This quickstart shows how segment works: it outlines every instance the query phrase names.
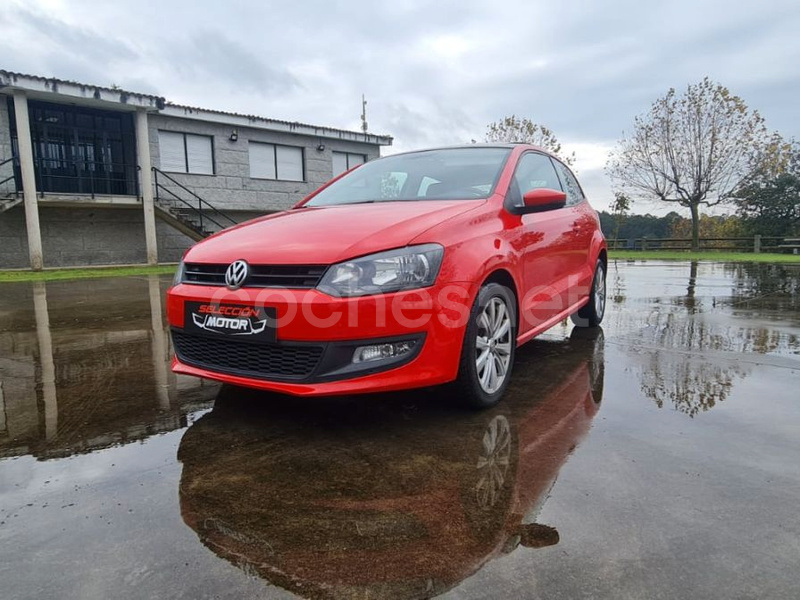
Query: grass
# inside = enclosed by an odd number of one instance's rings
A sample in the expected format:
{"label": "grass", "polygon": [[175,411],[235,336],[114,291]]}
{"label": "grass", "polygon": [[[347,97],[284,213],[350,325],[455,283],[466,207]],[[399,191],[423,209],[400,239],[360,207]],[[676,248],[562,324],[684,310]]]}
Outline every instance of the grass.
{"label": "grass", "polygon": [[[56,269],[47,269],[37,272],[26,270],[0,270],[0,283],[42,281],[69,280],[92,278],[171,274],[175,272],[176,265],[141,266],[95,267]],[[651,251],[610,250],[609,255],[611,259],[630,260],[693,260],[723,262],[793,263],[800,263],[800,255],[763,253],[759,254],[718,251],[702,251],[698,252],[684,251],[657,250]]]}
{"label": "grass", "polygon": [[42,281],[66,280],[143,275],[173,274],[177,266],[173,265],[139,266],[99,267],[56,269],[46,269],[38,272],[26,270],[0,270],[0,283]]}
{"label": "grass", "polygon": [[800,263],[800,255],[789,254],[753,253],[708,250],[695,252],[675,250],[657,250],[645,251],[623,250],[609,250],[609,257],[613,259],[630,260],[692,260],[722,262],[746,262],[769,263]]}

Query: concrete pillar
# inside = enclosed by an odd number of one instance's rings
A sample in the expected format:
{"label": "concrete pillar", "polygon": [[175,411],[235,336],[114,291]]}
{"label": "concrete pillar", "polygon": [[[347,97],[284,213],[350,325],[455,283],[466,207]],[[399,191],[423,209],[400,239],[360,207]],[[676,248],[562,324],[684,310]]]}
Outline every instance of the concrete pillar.
{"label": "concrete pillar", "polygon": [[43,267],[43,257],[34,164],[27,99],[23,91],[13,91],[19,157],[21,172],[29,254],[31,269],[39,272]]}
{"label": "concrete pillar", "polygon": [[154,265],[158,263],[158,256],[152,178],[147,111],[137,108],[136,121],[137,162],[140,168],[141,195],[143,204],[146,246],[147,252],[147,264]]}
{"label": "concrete pillar", "polygon": [[761,249],[761,235],[757,233],[754,237],[754,253],[760,253]]}
{"label": "concrete pillar", "polygon": [[169,373],[169,358],[167,336],[163,319],[160,284],[159,277],[155,275],[148,275],[149,296],[151,313],[151,347],[154,376],[159,407],[163,410],[170,410],[168,377]]}
{"label": "concrete pillar", "polygon": [[49,321],[49,316],[45,282],[33,282],[33,298],[41,372],[42,397],[44,408],[45,439],[50,440],[56,438],[58,431],[58,407],[55,370],[52,339]]}

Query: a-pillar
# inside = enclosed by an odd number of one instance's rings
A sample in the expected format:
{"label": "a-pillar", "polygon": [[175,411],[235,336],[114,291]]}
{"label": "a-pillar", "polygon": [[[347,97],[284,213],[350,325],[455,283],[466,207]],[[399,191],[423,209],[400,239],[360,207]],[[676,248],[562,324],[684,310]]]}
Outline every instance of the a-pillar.
{"label": "a-pillar", "polygon": [[32,270],[39,271],[43,269],[43,257],[34,164],[27,98],[23,92],[16,90],[13,94],[19,158],[21,171],[30,265]]}
{"label": "a-pillar", "polygon": [[158,255],[153,191],[147,111],[138,108],[136,115],[136,126],[137,160],[140,170],[141,195],[143,204],[147,263],[153,265],[158,264]]}

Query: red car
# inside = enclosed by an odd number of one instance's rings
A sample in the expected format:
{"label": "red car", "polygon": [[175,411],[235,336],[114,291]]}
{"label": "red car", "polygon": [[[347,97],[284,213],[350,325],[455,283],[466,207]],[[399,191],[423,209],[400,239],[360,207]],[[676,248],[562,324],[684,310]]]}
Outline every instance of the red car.
{"label": "red car", "polygon": [[256,219],[216,234],[187,250],[168,295],[168,314],[175,350],[174,371],[235,384],[301,395],[322,395],[385,391],[453,382],[467,403],[482,408],[498,402],[509,382],[516,347],[569,316],[581,328],[599,325],[605,309],[606,244],[596,215],[568,167],[541,149],[529,145],[511,144],[447,148],[398,154],[362,165],[329,182],[290,210]]}

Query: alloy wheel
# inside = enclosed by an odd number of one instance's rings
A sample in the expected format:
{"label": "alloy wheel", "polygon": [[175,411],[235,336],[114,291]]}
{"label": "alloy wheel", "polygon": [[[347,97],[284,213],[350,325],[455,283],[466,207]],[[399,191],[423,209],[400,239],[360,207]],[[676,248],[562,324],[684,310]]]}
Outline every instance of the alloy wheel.
{"label": "alloy wheel", "polygon": [[594,301],[595,307],[595,313],[599,319],[603,318],[606,301],[606,289],[605,272],[603,264],[601,262],[597,268],[595,279]]}
{"label": "alloy wheel", "polygon": [[484,392],[491,394],[497,391],[502,385],[508,374],[511,359],[512,329],[511,314],[503,298],[493,297],[486,305],[478,318],[478,332],[476,340],[476,369],[479,383]]}
{"label": "alloy wheel", "polygon": [[510,462],[511,452],[511,432],[509,423],[505,416],[499,415],[494,417],[487,427],[483,435],[481,453],[478,459],[476,467],[479,475],[475,490],[478,504],[481,509],[492,508],[501,496]]}

